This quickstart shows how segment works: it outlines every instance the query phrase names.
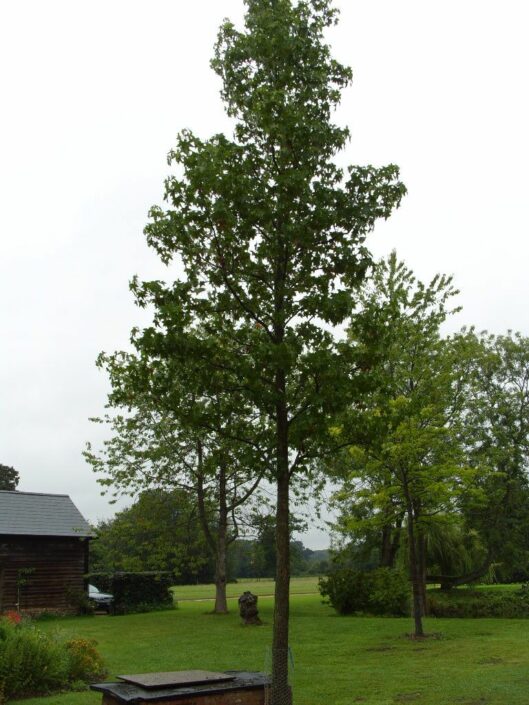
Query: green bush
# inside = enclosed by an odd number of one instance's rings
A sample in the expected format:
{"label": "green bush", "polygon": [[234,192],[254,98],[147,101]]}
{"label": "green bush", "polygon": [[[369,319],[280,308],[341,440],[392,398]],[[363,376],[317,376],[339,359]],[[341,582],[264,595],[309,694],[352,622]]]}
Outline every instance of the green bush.
{"label": "green bush", "polygon": [[58,641],[28,624],[12,625],[3,619],[2,632],[3,637],[0,643],[0,682],[4,697],[19,696],[35,693],[43,693],[59,690],[68,684],[68,662],[64,648]]}
{"label": "green bush", "polygon": [[109,574],[91,574],[88,579],[100,590],[112,594],[114,598],[113,607],[113,614],[123,614],[152,611],[163,609],[170,609],[174,607],[173,598],[170,588],[174,585],[175,579],[173,573],[159,572],[152,572],[130,573],[120,572]]}
{"label": "green bush", "polygon": [[360,571],[349,568],[337,568],[330,575],[319,580],[319,590],[325,602],[329,603],[341,614],[366,613],[376,615],[391,615],[400,616],[409,614],[409,605],[410,587],[408,579],[398,571],[387,568],[380,568],[369,571]]}
{"label": "green bush", "polygon": [[437,617],[450,617],[473,618],[492,617],[515,618],[529,618],[529,595],[527,591],[497,590],[473,590],[466,588],[459,588],[447,592],[437,591],[428,591],[429,615]]}
{"label": "green bush", "polygon": [[75,610],[78,615],[93,615],[95,611],[94,607],[87,594],[84,590],[67,590],[66,597],[68,602]]}
{"label": "green bush", "polygon": [[[44,694],[70,689],[82,682],[86,682],[104,675],[105,670],[101,659],[97,652],[91,652],[85,662],[81,659],[77,649],[71,647],[72,642],[66,642],[57,635],[49,634],[41,631],[29,621],[22,621],[18,625],[4,618],[0,622],[0,703],[10,698]],[[95,650],[95,642],[90,647]],[[97,663],[97,669],[92,666]]]}
{"label": "green bush", "polygon": [[67,641],[65,645],[67,652],[69,668],[69,677],[72,682],[92,682],[100,678],[104,677],[106,671],[103,660],[96,648],[97,642],[92,639],[87,639],[77,638]]}

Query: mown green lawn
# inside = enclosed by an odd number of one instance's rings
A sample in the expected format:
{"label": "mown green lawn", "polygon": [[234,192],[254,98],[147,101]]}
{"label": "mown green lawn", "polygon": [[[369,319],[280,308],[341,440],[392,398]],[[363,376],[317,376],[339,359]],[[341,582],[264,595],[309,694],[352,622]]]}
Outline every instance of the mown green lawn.
{"label": "mown green lawn", "polygon": [[[292,626],[291,641],[294,659],[292,677],[295,705],[392,705],[405,703],[423,705],[528,705],[529,698],[529,620],[425,620],[429,632],[441,633],[441,637],[421,642],[410,641],[405,635],[411,628],[410,619],[353,617],[339,617],[315,595],[295,595],[292,600]],[[42,627],[48,630],[59,629],[70,634],[96,638],[112,674],[197,668],[214,670],[233,669],[261,670],[268,668],[273,599],[261,598],[260,604],[264,627],[242,627],[235,609],[227,617],[206,614],[209,605],[201,602],[182,602],[176,611],[117,617],[75,618],[43,622]],[[100,703],[100,695],[84,692],[23,701],[28,705],[95,705]]]}
{"label": "mown green lawn", "polygon": [[521,589],[521,583],[501,584],[493,583],[495,584],[481,584],[477,585],[463,586],[457,589],[464,590],[466,589],[477,590],[508,591],[517,591]]}
{"label": "mown green lawn", "polygon": [[[238,598],[243,592],[248,590],[259,596],[273,596],[275,584],[273,579],[266,578],[258,580],[240,580],[236,583],[229,583],[227,586],[227,592],[228,598]],[[215,586],[211,584],[201,585],[190,585],[174,586],[173,593],[176,600],[205,599],[214,599],[215,595]],[[291,595],[318,593],[318,577],[291,578],[290,591]]]}

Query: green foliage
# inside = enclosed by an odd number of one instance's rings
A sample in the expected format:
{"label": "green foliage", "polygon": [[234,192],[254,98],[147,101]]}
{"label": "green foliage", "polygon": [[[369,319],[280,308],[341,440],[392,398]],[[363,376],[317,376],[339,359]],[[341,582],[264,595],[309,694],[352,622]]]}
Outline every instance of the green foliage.
{"label": "green foliage", "polygon": [[119,512],[110,520],[102,522],[96,527],[97,539],[92,542],[90,554],[90,572],[118,572],[167,571],[174,574],[176,582],[209,581],[214,571],[205,543],[197,513],[196,503],[188,491],[175,489],[170,491],[154,489],[142,492],[132,506]]}
{"label": "green foliage", "polygon": [[428,285],[423,284],[393,255],[378,265],[372,281],[362,289],[360,311],[351,317],[350,340],[358,365],[366,371],[366,394],[334,428],[337,438],[346,435],[350,428],[357,428],[357,443],[333,463],[333,470],[343,484],[335,499],[341,513],[336,528],[369,566],[374,557],[382,564],[391,535],[402,549],[410,550],[414,545],[401,529],[413,530],[419,578],[428,574],[431,580],[447,586],[474,582],[493,566],[498,579],[505,581],[525,579],[529,555],[529,340],[518,334],[495,336],[470,330],[443,339],[440,327],[450,313],[450,300],[455,293],[449,278],[437,277]]}
{"label": "green foliage", "polygon": [[0,490],[5,491],[13,491],[17,488],[19,481],[19,473],[12,467],[0,464]]}
{"label": "green foliage", "polygon": [[498,590],[474,590],[465,588],[463,589],[454,589],[447,593],[440,591],[428,591],[429,612],[433,617],[486,618],[490,617],[507,618],[529,618],[529,595],[526,591]]}
{"label": "green foliage", "polygon": [[[238,540],[233,544],[233,555],[230,562],[232,576],[237,578],[252,577],[274,577],[276,573],[277,552],[276,541],[276,519],[266,504],[247,514],[248,532],[255,538]],[[301,575],[308,567],[308,557],[312,552],[304,547],[302,542],[293,540],[291,535],[295,532],[302,532],[306,530],[306,525],[302,519],[292,514],[290,524],[290,567],[292,575]]]}
{"label": "green foliage", "polygon": [[440,515],[430,521],[426,530],[427,560],[428,575],[460,576],[472,573],[476,568],[486,562],[487,550],[477,531],[469,529],[461,515],[454,512],[452,515]]}
{"label": "green foliage", "polygon": [[509,332],[506,336],[495,336],[484,333],[474,337],[476,353],[473,366],[472,393],[467,412],[466,439],[470,461],[475,466],[486,466],[489,472],[479,482],[484,500],[478,503],[466,502],[463,508],[465,519],[469,527],[478,532],[489,553],[491,562],[497,563],[497,574],[505,581],[525,576],[529,559],[529,484],[528,480],[529,462],[529,338]]}
{"label": "green foliage", "polygon": [[69,679],[74,682],[94,682],[98,679],[104,677],[106,673],[105,665],[102,658],[97,649],[97,641],[93,639],[79,638],[66,641],[66,647],[68,655]]}
{"label": "green foliage", "polygon": [[0,691],[6,699],[50,692],[77,687],[80,682],[87,682],[105,675],[105,668],[102,660],[95,648],[96,642],[87,643],[83,640],[74,640],[66,642],[58,635],[45,632],[28,621],[23,621],[16,626],[5,619],[0,619]]}
{"label": "green foliage", "polygon": [[338,568],[319,581],[319,590],[322,597],[336,609],[342,615],[361,613],[377,615],[390,615],[401,616],[410,614],[410,588],[409,581],[401,572],[387,568],[380,568],[369,571],[360,571],[349,568]]}
{"label": "green foliage", "polygon": [[427,285],[417,281],[410,270],[392,253],[389,258],[378,263],[372,278],[360,292],[360,311],[352,316],[349,334],[351,348],[358,365],[365,366],[368,384],[360,404],[351,407],[338,432],[338,438],[352,432],[358,442],[349,448],[336,466],[336,474],[345,478],[344,490],[336,496],[339,502],[351,499],[356,508],[354,513],[344,512],[341,528],[355,530],[362,527],[380,527],[411,509],[417,514],[416,520],[426,522],[429,514],[451,509],[454,501],[475,476],[467,466],[460,438],[460,422],[464,399],[465,373],[464,341],[457,339],[442,339],[439,328],[451,312],[450,300],[456,293],[449,277],[437,276]]}
{"label": "green foliage", "polygon": [[170,609],[174,608],[173,597],[170,589],[175,583],[174,575],[166,573],[145,572],[141,573],[132,573],[92,574],[88,577],[100,591],[112,594],[114,598],[112,608],[113,614],[118,615],[139,612],[146,612],[164,609]]}
{"label": "green foliage", "polygon": [[346,536],[371,538],[377,531],[381,538],[380,556],[384,555],[381,541],[391,533],[400,542],[401,528],[405,528],[408,538],[408,562],[413,588],[413,611],[417,636],[422,634],[421,618],[425,610],[426,536],[429,526],[440,514],[448,516],[460,507],[464,497],[476,503],[479,493],[476,479],[483,467],[469,463],[462,432],[474,342],[471,336],[441,337],[441,326],[455,309],[450,304],[456,293],[450,277],[437,275],[427,285],[418,280],[394,253],[377,264],[372,279],[360,290],[360,309],[352,315],[348,333],[352,356],[366,373],[366,390],[360,401],[352,405],[335,431],[338,438],[351,434],[356,440],[334,464],[334,471],[342,480],[342,488],[334,497],[342,512],[337,526]]}

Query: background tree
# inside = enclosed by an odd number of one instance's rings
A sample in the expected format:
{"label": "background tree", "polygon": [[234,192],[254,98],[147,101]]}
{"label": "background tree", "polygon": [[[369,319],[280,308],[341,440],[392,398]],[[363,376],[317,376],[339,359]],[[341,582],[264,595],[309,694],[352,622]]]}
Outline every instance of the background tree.
{"label": "background tree", "polygon": [[[276,522],[275,514],[268,501],[258,503],[248,515],[247,522],[247,535],[252,536],[256,562],[260,570],[258,577],[273,577],[277,571]],[[290,518],[290,569],[292,574],[301,574],[305,565],[304,547],[302,542],[293,538],[294,533],[302,533],[307,530],[307,525],[303,518],[292,514]]]}
{"label": "background tree", "polygon": [[[472,395],[469,402],[466,419],[466,437],[471,464],[478,466],[486,466],[489,471],[481,480],[484,501],[475,505],[469,502],[464,507],[465,520],[469,530],[477,532],[487,551],[481,570],[482,576],[493,563],[499,575],[512,580],[516,574],[526,579],[529,548],[529,338],[512,332],[497,336],[484,333],[474,338],[481,354],[475,354]],[[451,582],[456,585],[467,577],[463,574]]]}
{"label": "background tree", "polygon": [[[480,579],[494,572],[496,577],[509,582],[516,579],[526,579],[529,553],[529,487],[528,480],[529,458],[529,339],[514,333],[498,336],[470,331],[463,334],[472,350],[469,391],[466,402],[462,434],[469,465],[487,470],[476,475],[480,492],[478,500],[471,494],[463,498],[457,523],[457,532],[444,535],[442,542],[444,549],[445,561],[435,559],[429,579],[440,584],[445,590]],[[446,551],[452,545],[454,550]]]}
{"label": "background tree", "polygon": [[101,522],[96,527],[97,539],[92,544],[90,554],[90,572],[141,571],[166,571],[174,573],[177,583],[210,582],[214,575],[214,564],[208,556],[195,502],[188,492],[181,490],[164,491],[160,490],[147,490],[142,492],[132,506],[117,513],[113,519]]}
{"label": "background tree", "polygon": [[426,609],[426,544],[428,527],[441,516],[450,515],[463,492],[470,493],[474,474],[467,464],[461,436],[461,423],[471,362],[466,337],[442,338],[440,327],[450,313],[450,302],[455,293],[450,277],[436,276],[428,286],[417,281],[410,270],[393,254],[379,263],[370,282],[360,291],[360,312],[353,316],[348,333],[351,345],[361,365],[369,370],[371,389],[351,411],[344,425],[356,429],[357,444],[347,451],[345,463],[349,465],[347,478],[338,499],[358,505],[353,512],[342,519],[351,528],[361,525],[371,531],[377,530],[381,536],[381,563],[385,548],[393,546],[404,518],[406,528],[408,557],[413,593],[413,607],[416,636],[423,636],[422,616]]}
{"label": "background tree", "polygon": [[[212,425],[222,402],[216,395],[211,411],[211,399],[195,399],[190,376],[186,393],[171,372],[158,365],[156,386],[149,371],[140,358],[130,354],[118,353],[112,356],[101,356],[100,362],[109,372],[112,388],[109,404],[123,411],[97,420],[109,424],[112,435],[99,452],[93,452],[90,444],[84,456],[102,477],[98,481],[116,494],[123,491],[132,494],[150,488],[183,488],[193,498],[205,541],[205,548],[214,561],[216,593],[214,612],[225,614],[228,610],[226,591],[228,548],[239,535],[239,524],[245,504],[256,489],[264,471],[250,449],[205,427],[190,431],[183,426],[191,409],[196,413],[202,412]],[[230,430],[234,433],[237,425],[234,411],[230,416]],[[242,405],[237,412],[245,410]]]}
{"label": "background tree", "polygon": [[0,464],[0,490],[5,491],[15,491],[18,485],[19,481],[19,473],[12,467]]}
{"label": "background tree", "polygon": [[[345,380],[351,371],[331,329],[347,317],[356,287],[364,278],[370,259],[363,242],[378,218],[387,218],[405,193],[396,167],[351,167],[345,172],[332,161],[348,140],[348,131],[331,123],[331,115],[352,72],[333,60],[323,34],[337,19],[329,0],[246,0],[245,28],[240,32],[228,21],[221,27],[212,65],[223,82],[222,96],[235,126],[232,140],[221,134],[204,141],[188,131],[181,133],[169,159],[179,171],[166,181],[167,210],[153,207],[145,235],[164,262],[180,262],[185,274],[171,286],[156,282],[133,285],[138,304],[154,306],[154,326],[133,336],[135,350],[152,363],[155,378],[159,361],[168,366],[182,366],[193,378],[193,389],[201,399],[235,390],[252,408],[253,425],[237,436],[237,441],[259,451],[277,488],[276,536],[277,556],[273,641],[272,705],[288,702],[289,545],[289,502],[292,477],[309,472],[315,458],[335,440],[327,433],[333,416],[347,400]],[[186,420],[190,428],[211,427],[210,408],[194,410]],[[215,432],[233,436],[226,417],[223,423],[216,421]]]}

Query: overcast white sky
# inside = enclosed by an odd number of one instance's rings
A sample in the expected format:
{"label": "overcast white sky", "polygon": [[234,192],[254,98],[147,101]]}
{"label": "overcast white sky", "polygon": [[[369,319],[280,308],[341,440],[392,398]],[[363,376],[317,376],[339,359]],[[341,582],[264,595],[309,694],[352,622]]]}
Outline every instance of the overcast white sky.
{"label": "overcast white sky", "polygon": [[[145,320],[133,304],[127,284],[134,273],[147,280],[167,273],[147,247],[142,234],[148,208],[161,200],[163,179],[167,172],[166,156],[179,130],[188,126],[203,137],[231,129],[218,95],[219,85],[208,64],[221,18],[242,19],[243,0],[63,0],[0,2],[0,460],[19,469],[22,490],[70,494],[84,515],[93,521],[113,513],[81,455],[86,440],[98,441],[100,432],[87,419],[102,412],[107,390],[106,378],[93,365],[98,352],[126,347],[131,327]],[[337,58],[353,67],[355,79],[336,118],[353,130],[345,158],[348,163],[398,163],[409,193],[397,215],[374,231],[369,244],[378,256],[395,248],[422,279],[440,271],[454,274],[464,308],[454,325],[472,324],[499,333],[511,327],[529,335],[528,278],[529,243],[528,28],[529,5],[523,0],[336,0],[342,11],[341,23],[330,36]],[[326,547],[328,538],[314,530],[302,539],[312,548]]]}

